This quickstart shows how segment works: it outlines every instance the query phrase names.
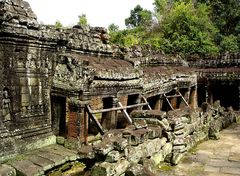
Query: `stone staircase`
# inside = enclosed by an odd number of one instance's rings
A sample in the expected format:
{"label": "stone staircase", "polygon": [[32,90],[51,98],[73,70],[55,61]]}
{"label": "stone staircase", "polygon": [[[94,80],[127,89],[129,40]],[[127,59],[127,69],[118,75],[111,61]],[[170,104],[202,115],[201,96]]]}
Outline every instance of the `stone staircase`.
{"label": "stone staircase", "polygon": [[46,171],[50,170],[55,167],[59,166],[65,163],[77,160],[79,157],[76,151],[71,150],[67,149],[62,146],[58,145],[51,145],[46,147],[32,151],[29,152],[18,156],[9,161],[5,164],[4,165],[0,165],[0,175],[6,175],[8,171],[14,173],[13,168],[16,170],[16,174],[18,175],[31,176],[37,176],[44,175]]}

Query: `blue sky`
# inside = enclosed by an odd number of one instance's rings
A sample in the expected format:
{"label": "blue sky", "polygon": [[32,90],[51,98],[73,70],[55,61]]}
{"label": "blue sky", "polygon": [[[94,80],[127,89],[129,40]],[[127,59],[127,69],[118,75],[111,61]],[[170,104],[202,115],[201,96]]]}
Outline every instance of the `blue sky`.
{"label": "blue sky", "polygon": [[24,0],[29,2],[33,10],[38,17],[38,21],[47,24],[54,24],[58,20],[66,26],[72,25],[78,23],[78,16],[82,14],[86,14],[88,22],[91,26],[95,26],[108,27],[109,24],[114,23],[120,26],[120,28],[125,28],[124,19],[130,16],[130,10],[134,8],[138,4],[144,8],[149,10],[153,10],[153,4],[154,0]]}

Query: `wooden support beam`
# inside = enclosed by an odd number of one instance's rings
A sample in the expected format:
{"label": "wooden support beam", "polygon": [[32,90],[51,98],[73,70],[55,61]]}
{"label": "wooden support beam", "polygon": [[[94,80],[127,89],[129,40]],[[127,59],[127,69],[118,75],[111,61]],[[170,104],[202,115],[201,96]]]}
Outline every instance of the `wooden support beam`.
{"label": "wooden support beam", "polygon": [[86,109],[89,115],[89,116],[97,126],[97,127],[99,131],[103,136],[104,133],[104,129],[103,128],[95,116],[92,112],[92,111],[89,105],[86,105]]}
{"label": "wooden support beam", "polygon": [[169,98],[174,98],[181,97],[181,95],[172,95],[168,96],[165,97]]}
{"label": "wooden support beam", "polygon": [[173,110],[175,109],[173,108],[170,102],[165,94],[163,94],[166,99],[166,100],[168,103],[172,111]]}
{"label": "wooden support beam", "polygon": [[138,107],[146,105],[148,105],[148,103],[139,103],[141,104],[136,104],[132,105],[124,106],[117,107],[104,109],[96,110],[91,110],[91,113],[94,114],[107,112],[120,110],[132,108]]}
{"label": "wooden support beam", "polygon": [[181,91],[177,91],[186,105],[189,107],[189,105],[183,96],[180,92]]}
{"label": "wooden support beam", "polygon": [[147,101],[147,100],[144,96],[140,96],[142,97],[144,101],[147,105],[149,109],[149,110],[153,110],[152,109]]}
{"label": "wooden support beam", "polygon": [[130,124],[132,124],[132,120],[127,111],[126,112],[126,108],[124,108],[122,104],[120,103],[122,102],[118,102],[118,105],[122,108],[121,111],[123,111],[124,116]]}

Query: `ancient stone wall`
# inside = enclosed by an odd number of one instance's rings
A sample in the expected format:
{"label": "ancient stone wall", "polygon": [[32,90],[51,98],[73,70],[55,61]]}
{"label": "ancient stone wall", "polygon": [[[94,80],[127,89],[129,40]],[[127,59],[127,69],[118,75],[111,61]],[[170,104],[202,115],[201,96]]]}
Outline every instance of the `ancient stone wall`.
{"label": "ancient stone wall", "polygon": [[81,157],[87,159],[93,159],[98,156],[101,156],[102,160],[97,160],[91,171],[91,175],[120,175],[125,173],[127,175],[143,175],[148,170],[153,171],[152,167],[156,166],[164,161],[169,162],[173,164],[177,164],[187,151],[191,149],[201,141],[209,138],[214,139],[218,139],[219,131],[228,126],[236,120],[237,114],[230,110],[226,110],[220,106],[219,102],[215,102],[213,106],[207,104],[203,105],[202,109],[195,109],[187,108],[185,109],[166,112],[145,110],[146,111],[133,111],[131,115],[134,120],[134,125],[130,126],[126,129],[110,131],[103,136],[102,137],[101,141],[93,141],[92,145],[80,148],[79,153]]}
{"label": "ancient stone wall", "polygon": [[[55,135],[78,138],[81,143],[87,143],[89,115],[86,108],[89,104],[94,109],[103,108],[103,98],[112,98],[111,106],[116,108],[118,99],[124,106],[137,103],[142,95],[149,99],[155,96],[160,98],[164,94],[168,94],[176,90],[187,89],[186,97],[191,106],[196,108],[196,85],[200,78],[227,79],[231,77],[232,82],[239,80],[239,55],[228,56],[221,61],[216,58],[211,58],[209,62],[215,66],[207,71],[208,59],[198,60],[185,60],[179,56],[165,55],[154,50],[147,45],[142,47],[120,48],[109,44],[109,37],[105,28],[97,27],[83,27],[78,25],[68,29],[56,29],[52,27],[38,24],[36,16],[32,11],[28,3],[22,0],[1,0],[0,5],[0,101],[1,105],[0,116],[0,159],[28,150],[50,144],[55,143]],[[225,74],[226,69],[218,73],[216,67],[229,67],[230,71]],[[188,67],[198,67],[199,79],[197,77],[196,70]],[[115,112],[112,112],[113,118],[106,118],[115,121]],[[172,104],[176,104],[177,99],[172,98]]]}

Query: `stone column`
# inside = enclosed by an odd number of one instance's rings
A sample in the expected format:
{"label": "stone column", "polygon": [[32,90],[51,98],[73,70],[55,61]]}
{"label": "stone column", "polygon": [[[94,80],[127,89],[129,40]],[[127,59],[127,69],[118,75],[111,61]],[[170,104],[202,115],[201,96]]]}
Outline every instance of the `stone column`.
{"label": "stone column", "polygon": [[88,92],[84,92],[81,98],[81,100],[79,106],[79,123],[80,121],[79,126],[79,137],[81,141],[81,143],[86,144],[88,144],[88,131],[89,121],[89,117],[87,111],[86,106],[89,105],[90,101],[89,93]]}
{"label": "stone column", "polygon": [[[111,111],[110,128],[112,129],[116,129],[117,125],[117,111]],[[112,103],[112,107],[117,107],[118,100],[119,99],[114,97]]]}
{"label": "stone column", "polygon": [[239,101],[238,104],[239,102],[238,111],[240,111],[240,84],[239,82],[238,89],[238,98],[239,96],[238,101]]}
{"label": "stone column", "polygon": [[197,108],[198,107],[197,94],[197,85],[191,88],[190,97],[190,106],[193,108]]}
{"label": "stone column", "polygon": [[163,101],[162,98],[162,96],[160,95],[158,95],[158,98],[154,106],[154,110],[161,110]]}
{"label": "stone column", "polygon": [[[107,130],[114,129],[115,129],[117,124],[117,111],[111,111],[103,113],[102,118],[102,125],[104,129],[109,129]],[[111,107],[110,108],[118,107],[117,106],[118,99],[114,97],[111,102],[108,103],[111,103]]]}
{"label": "stone column", "polygon": [[177,109],[178,108],[177,104],[178,100],[178,97],[172,97],[170,103],[171,101],[171,104],[173,108],[173,109]]}
{"label": "stone column", "polygon": [[206,102],[210,104],[211,106],[213,103],[213,95],[212,90],[210,85],[208,85],[210,84],[206,85]]}

